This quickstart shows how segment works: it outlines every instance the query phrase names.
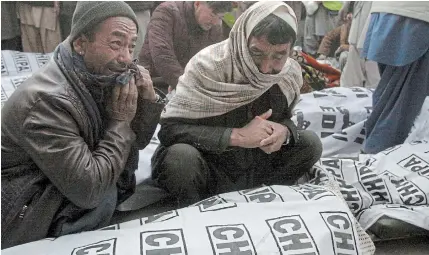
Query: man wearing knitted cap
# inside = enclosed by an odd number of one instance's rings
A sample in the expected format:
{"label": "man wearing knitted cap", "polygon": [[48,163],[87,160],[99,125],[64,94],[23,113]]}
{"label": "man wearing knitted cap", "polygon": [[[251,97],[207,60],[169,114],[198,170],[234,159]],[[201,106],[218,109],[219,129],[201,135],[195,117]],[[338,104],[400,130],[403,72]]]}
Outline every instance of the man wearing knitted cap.
{"label": "man wearing knitted cap", "polygon": [[70,36],[56,48],[53,57],[46,66],[22,83],[2,108],[1,130],[2,144],[1,172],[2,206],[1,218],[2,249],[50,236],[54,237],[99,228],[108,225],[118,203],[130,196],[134,192],[135,182],[134,172],[138,163],[138,151],[148,144],[154,132],[164,105],[154,91],[148,72],[142,67],[135,64],[132,59],[138,28],[135,14],[125,2],[78,2],[73,18]]}
{"label": "man wearing knitted cap", "polygon": [[176,93],[167,106],[161,116],[161,128],[158,136],[161,142],[152,159],[153,177],[159,185],[178,198],[178,206],[184,206],[218,193],[275,184],[286,185],[294,183],[297,179],[310,169],[321,156],[322,148],[321,142],[314,132],[306,131],[299,131],[291,119],[293,109],[299,100],[302,82],[300,65],[289,57],[291,48],[296,38],[297,24],[293,9],[281,2],[263,1],[253,5],[240,16],[234,25],[228,39],[220,43],[205,48],[191,59],[179,80]]}

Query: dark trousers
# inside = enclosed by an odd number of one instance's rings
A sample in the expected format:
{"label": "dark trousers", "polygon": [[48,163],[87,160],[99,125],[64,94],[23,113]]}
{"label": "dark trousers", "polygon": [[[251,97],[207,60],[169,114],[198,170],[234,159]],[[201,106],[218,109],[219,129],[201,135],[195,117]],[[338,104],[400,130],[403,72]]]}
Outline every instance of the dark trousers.
{"label": "dark trousers", "polygon": [[291,185],[313,166],[320,158],[322,151],[322,145],[320,139],[314,132],[308,131],[298,131],[299,138],[294,145],[288,145],[284,146],[278,151],[271,154],[265,154],[261,149],[248,149],[255,151],[251,155],[253,163],[250,167],[243,172],[241,178],[232,180],[228,171],[234,171],[234,169],[229,169],[225,168],[225,162],[222,164],[216,161],[210,160],[206,160],[210,157],[188,144],[176,144],[169,147],[162,147],[161,145],[155,153],[152,161],[153,169],[153,177],[157,184],[169,192],[172,196],[176,197],[179,206],[186,206],[197,202],[208,197],[219,193],[228,192],[256,187],[263,185]]}
{"label": "dark trousers", "polygon": [[381,78],[373,95],[373,111],[365,123],[366,133],[366,139],[364,143],[364,153],[375,154],[396,145],[404,143],[410,132],[416,118],[419,114],[426,97],[429,96],[429,50],[424,55],[417,60],[405,66],[398,67],[379,64]]}

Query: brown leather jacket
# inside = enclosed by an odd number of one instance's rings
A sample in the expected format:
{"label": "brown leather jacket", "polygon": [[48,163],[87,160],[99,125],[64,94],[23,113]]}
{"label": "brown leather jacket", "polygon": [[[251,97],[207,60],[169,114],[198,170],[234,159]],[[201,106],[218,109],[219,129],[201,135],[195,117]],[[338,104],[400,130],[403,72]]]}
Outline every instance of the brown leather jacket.
{"label": "brown leather jacket", "polygon": [[[1,188],[2,248],[40,239],[52,235],[53,225],[61,221],[60,216],[63,209],[72,205],[72,219],[79,219],[98,207],[108,194],[113,194],[112,203],[113,211],[116,204],[116,189],[118,180],[125,167],[132,145],[142,149],[149,143],[157,125],[163,105],[139,99],[137,113],[131,126],[123,121],[106,120],[105,132],[98,144],[87,124],[93,121],[89,118],[83,104],[55,62],[51,60],[47,65],[25,81],[12,95],[2,108],[1,125]],[[82,230],[88,230],[109,222],[111,215],[104,218],[105,222],[88,223]]]}

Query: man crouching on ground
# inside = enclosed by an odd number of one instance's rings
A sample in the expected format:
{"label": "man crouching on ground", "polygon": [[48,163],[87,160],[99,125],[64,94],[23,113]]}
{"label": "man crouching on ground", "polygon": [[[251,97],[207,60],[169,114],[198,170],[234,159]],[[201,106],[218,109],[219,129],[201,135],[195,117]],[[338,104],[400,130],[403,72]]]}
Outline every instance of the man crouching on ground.
{"label": "man crouching on ground", "polygon": [[315,133],[308,131],[298,131],[291,119],[293,109],[300,97],[299,91],[303,83],[299,64],[288,56],[296,38],[297,22],[293,10],[287,5],[281,2],[264,1],[253,5],[240,16],[234,25],[228,39],[220,43],[205,48],[192,58],[178,82],[177,93],[171,100],[161,116],[161,129],[158,135],[161,144],[152,158],[153,176],[157,183],[178,199],[179,206],[185,206],[217,193],[275,184],[287,185],[293,183],[313,166],[320,157],[322,150],[321,142]]}
{"label": "man crouching on ground", "polygon": [[146,70],[132,61],[134,46],[137,39],[138,25],[135,14],[125,2],[93,2],[78,2],[74,15],[70,36],[56,48],[53,57],[48,64],[23,83],[13,94],[2,109],[1,130],[1,190],[2,249],[40,239],[100,228],[109,224],[117,204],[131,195],[135,188],[135,172],[138,162],[138,150],[147,146],[154,132],[164,105],[158,102],[149,74]]}

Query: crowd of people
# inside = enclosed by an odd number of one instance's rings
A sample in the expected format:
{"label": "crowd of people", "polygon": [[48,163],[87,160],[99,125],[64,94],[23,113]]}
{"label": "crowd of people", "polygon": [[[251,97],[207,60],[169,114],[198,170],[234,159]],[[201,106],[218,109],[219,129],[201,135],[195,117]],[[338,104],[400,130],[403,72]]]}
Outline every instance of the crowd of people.
{"label": "crowd of people", "polygon": [[[159,122],[161,126],[158,136],[161,143],[152,159],[153,180],[176,198],[178,207],[183,207],[218,193],[267,185],[291,185],[319,160],[323,149],[320,139],[313,131],[299,130],[291,119],[293,110],[306,84],[313,87],[323,81],[319,89],[338,80],[345,84],[375,88],[373,110],[366,124],[366,138],[362,153],[376,153],[404,141],[429,91],[429,15],[427,2],[286,2],[273,1],[251,2],[164,2],[81,1],[77,2],[2,2],[2,49],[22,50],[29,52],[53,52],[53,57],[46,66],[22,83],[3,106],[1,123],[2,145],[1,171],[2,175],[2,249],[35,240],[100,228],[109,224],[117,205],[133,195],[139,151],[147,146]],[[340,59],[342,73],[334,68],[329,69],[319,62],[331,56]]]}

